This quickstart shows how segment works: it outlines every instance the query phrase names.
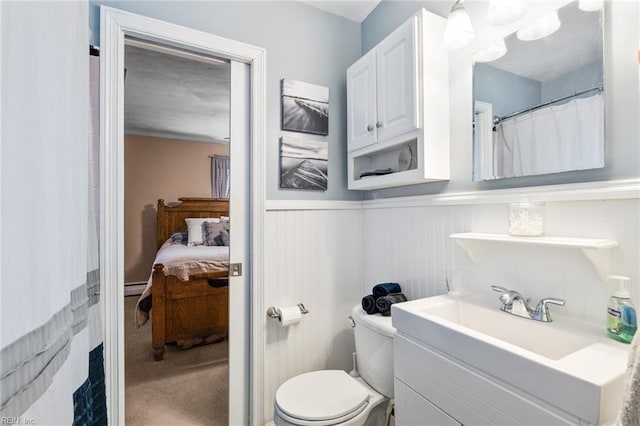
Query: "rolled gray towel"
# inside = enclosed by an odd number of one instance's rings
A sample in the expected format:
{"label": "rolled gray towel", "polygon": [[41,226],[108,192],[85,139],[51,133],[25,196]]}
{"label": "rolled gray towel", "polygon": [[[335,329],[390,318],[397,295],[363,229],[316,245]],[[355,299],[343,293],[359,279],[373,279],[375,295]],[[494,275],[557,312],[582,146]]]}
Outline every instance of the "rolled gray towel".
{"label": "rolled gray towel", "polygon": [[377,306],[376,305],[376,301],[373,295],[368,295],[362,298],[362,307],[365,312],[370,315],[378,312]]}
{"label": "rolled gray towel", "polygon": [[393,293],[399,293],[402,291],[400,285],[394,282],[388,282],[386,283],[382,283],[375,285],[372,289],[372,294],[376,300],[381,297],[386,296]]}
{"label": "rolled gray towel", "polygon": [[402,293],[393,293],[386,296],[381,297],[376,300],[376,305],[380,313],[384,316],[390,316],[391,314],[390,308],[392,304],[397,303],[404,302],[408,300],[406,296]]}

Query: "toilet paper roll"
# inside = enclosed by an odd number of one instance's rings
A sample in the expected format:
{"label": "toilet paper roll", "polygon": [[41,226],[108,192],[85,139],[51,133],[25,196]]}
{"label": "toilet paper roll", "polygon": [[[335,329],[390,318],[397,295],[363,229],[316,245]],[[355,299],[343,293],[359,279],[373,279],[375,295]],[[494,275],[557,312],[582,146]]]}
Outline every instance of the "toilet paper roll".
{"label": "toilet paper roll", "polygon": [[297,324],[300,322],[302,314],[300,308],[297,306],[291,306],[289,307],[285,307],[277,308],[277,311],[280,316],[280,322],[282,327],[286,327]]}

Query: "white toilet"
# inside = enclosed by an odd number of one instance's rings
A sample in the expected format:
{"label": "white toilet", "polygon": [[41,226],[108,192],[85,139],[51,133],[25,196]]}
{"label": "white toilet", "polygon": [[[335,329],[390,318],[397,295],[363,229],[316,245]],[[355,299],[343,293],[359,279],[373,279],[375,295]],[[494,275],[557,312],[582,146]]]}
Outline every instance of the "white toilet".
{"label": "white toilet", "polygon": [[393,337],[397,331],[391,326],[391,317],[383,317],[379,315],[369,315],[358,305],[352,310],[352,317],[355,324],[354,334],[358,369],[361,377],[355,378],[341,370],[323,370],[302,374],[289,379],[279,387],[276,393],[274,405],[274,421],[277,426],[325,426],[332,425],[357,426],[364,425],[372,410],[381,403],[393,398],[394,394],[393,383]]}

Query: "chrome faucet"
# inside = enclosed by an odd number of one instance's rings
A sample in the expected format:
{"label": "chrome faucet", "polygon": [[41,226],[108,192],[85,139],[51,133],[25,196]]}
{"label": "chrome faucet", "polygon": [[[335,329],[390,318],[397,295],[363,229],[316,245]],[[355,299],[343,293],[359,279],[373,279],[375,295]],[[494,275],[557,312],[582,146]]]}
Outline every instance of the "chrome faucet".
{"label": "chrome faucet", "polygon": [[531,299],[525,298],[518,292],[514,290],[509,290],[503,287],[497,286],[491,286],[491,290],[502,293],[499,298],[502,303],[501,310],[508,313],[538,321],[547,322],[551,322],[552,320],[549,310],[548,305],[553,304],[563,306],[567,303],[563,299],[551,298],[545,298],[539,301],[535,309],[530,308]]}

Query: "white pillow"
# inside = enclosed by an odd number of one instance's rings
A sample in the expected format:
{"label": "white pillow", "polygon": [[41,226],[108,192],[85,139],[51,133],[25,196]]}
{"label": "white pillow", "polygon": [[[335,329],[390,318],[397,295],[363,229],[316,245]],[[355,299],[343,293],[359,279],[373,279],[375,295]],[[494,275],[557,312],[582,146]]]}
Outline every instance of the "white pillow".
{"label": "white pillow", "polygon": [[187,225],[188,231],[188,241],[187,246],[203,245],[203,233],[202,226],[204,222],[219,222],[221,218],[186,218],[185,221]]}

